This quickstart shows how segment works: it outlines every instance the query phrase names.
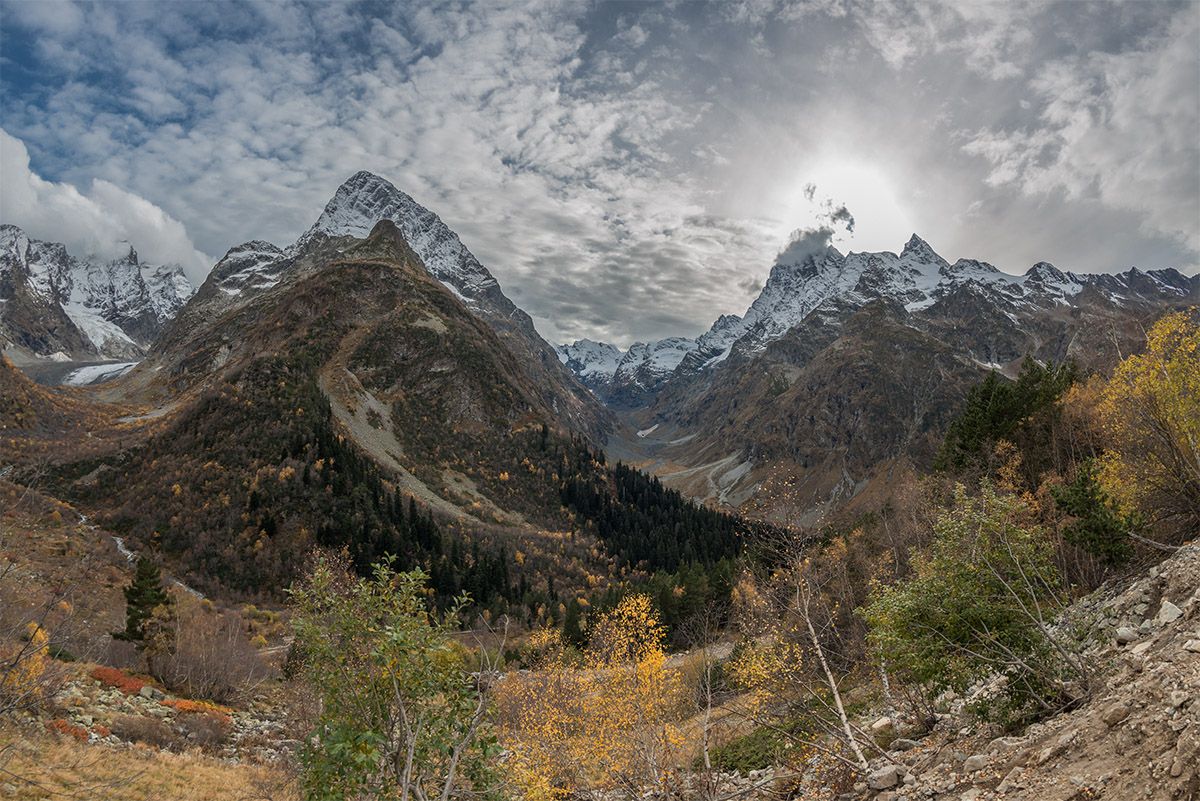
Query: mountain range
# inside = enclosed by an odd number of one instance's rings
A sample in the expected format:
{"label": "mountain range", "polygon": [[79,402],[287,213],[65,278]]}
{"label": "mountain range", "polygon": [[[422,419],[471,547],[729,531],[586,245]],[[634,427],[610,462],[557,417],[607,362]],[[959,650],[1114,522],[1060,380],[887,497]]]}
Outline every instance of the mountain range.
{"label": "mountain range", "polygon": [[75,360],[102,359],[136,359],[142,356],[166,325],[185,304],[195,291],[180,266],[143,264],[132,246],[124,257],[113,260],[72,256],[63,245],[29,238],[19,227],[0,224],[0,338],[33,356]]}
{"label": "mountain range", "polygon": [[635,344],[624,352],[611,345],[584,340],[557,348],[561,360],[604,402],[621,411],[640,429],[635,440],[609,443],[611,448],[696,498],[739,506],[756,505],[775,515],[812,523],[835,511],[871,508],[885,502],[891,488],[931,464],[946,429],[970,387],[993,369],[1013,378],[1027,354],[1044,363],[1073,360],[1085,369],[1106,369],[1137,348],[1150,324],[1167,309],[1194,306],[1200,298],[1200,280],[1171,269],[1095,275],[1067,274],[1042,261],[1022,276],[1007,275],[986,262],[961,259],[951,265],[915,234],[900,253],[842,253],[831,247],[808,248],[798,241],[779,255],[761,292],[743,316],[723,315],[698,339],[674,338]]}
{"label": "mountain range", "polygon": [[[460,470],[529,425],[546,426],[606,448],[609,455],[646,469],[692,497],[779,519],[814,521],[839,510],[853,512],[885,503],[891,487],[929,466],[968,389],[993,369],[1012,377],[1027,354],[1043,362],[1073,359],[1086,369],[1109,367],[1136,347],[1145,328],[1164,311],[1196,304],[1200,281],[1171,269],[1100,276],[1065,273],[1044,262],[1015,277],[981,261],[961,259],[951,265],[915,234],[900,253],[848,253],[798,239],[779,255],[759,296],[742,316],[723,315],[699,338],[672,337],[626,349],[587,340],[553,348],[538,335],[529,316],[506,297],[497,281],[441,219],[381,177],[360,171],[339,187],[310,229],[284,248],[258,239],[230,248],[193,295],[178,269],[141,265],[135,253],[113,263],[73,259],[63,246],[31,240],[13,226],[0,227],[0,278],[5,342],[35,355],[143,359],[108,395],[174,410],[215,392],[227,394],[267,359],[282,359],[313,381],[352,440],[418,497],[452,515],[509,519],[513,500],[495,483],[489,489]],[[195,416],[186,426],[208,427]]]}

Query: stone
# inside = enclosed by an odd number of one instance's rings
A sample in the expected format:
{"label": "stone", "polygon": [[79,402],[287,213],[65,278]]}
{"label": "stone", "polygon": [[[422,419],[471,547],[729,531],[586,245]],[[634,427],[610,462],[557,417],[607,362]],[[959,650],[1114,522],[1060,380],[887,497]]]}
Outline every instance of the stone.
{"label": "stone", "polygon": [[1160,625],[1164,625],[1172,623],[1179,619],[1183,613],[1179,607],[1167,600],[1163,600],[1156,619]]}
{"label": "stone", "polygon": [[900,770],[897,765],[888,765],[869,774],[867,778],[867,782],[869,789],[878,790],[884,790],[895,786],[901,781]]}
{"label": "stone", "polygon": [[989,753],[997,753],[1010,750],[1024,742],[1024,738],[1008,737],[998,737],[989,742],[987,749]]}
{"label": "stone", "polygon": [[1179,708],[1186,704],[1190,698],[1190,696],[1187,692],[1179,690],[1170,692],[1169,702],[1170,708]]}
{"label": "stone", "polygon": [[1144,641],[1133,646],[1131,653],[1138,656],[1144,655],[1154,644],[1150,641]]}
{"label": "stone", "polygon": [[874,733],[880,733],[890,730],[893,726],[893,720],[889,717],[885,716],[880,718],[871,724],[871,728]]}
{"label": "stone", "polygon": [[920,744],[916,741],[904,738],[898,738],[891,743],[888,750],[896,752],[902,752],[911,750],[920,746]]}
{"label": "stone", "polygon": [[1189,652],[1196,653],[1200,653],[1200,640],[1193,639],[1185,642],[1183,646],[1183,649]]}
{"label": "stone", "polygon": [[1125,703],[1118,703],[1106,709],[1102,716],[1102,720],[1107,726],[1112,727],[1123,721],[1130,713],[1130,709]]}
{"label": "stone", "polygon": [[1122,626],[1117,629],[1116,634],[1116,641],[1120,644],[1127,644],[1136,641],[1138,638],[1138,634],[1136,630],[1127,626]]}
{"label": "stone", "polygon": [[978,788],[973,787],[963,792],[959,797],[960,801],[975,801],[982,795],[982,791]]}
{"label": "stone", "polygon": [[979,754],[970,757],[965,760],[963,767],[964,771],[968,773],[974,772],[982,769],[987,766],[990,759],[989,755]]}

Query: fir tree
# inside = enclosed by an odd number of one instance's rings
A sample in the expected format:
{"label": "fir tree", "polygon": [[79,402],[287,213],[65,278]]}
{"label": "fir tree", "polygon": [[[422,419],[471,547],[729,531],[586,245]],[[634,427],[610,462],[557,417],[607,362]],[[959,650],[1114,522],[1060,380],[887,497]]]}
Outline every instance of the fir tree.
{"label": "fir tree", "polygon": [[146,557],[139,557],[134,578],[131,583],[124,591],[127,604],[125,631],[113,633],[113,638],[143,644],[145,637],[144,624],[152,615],[155,607],[171,604],[171,599],[163,583],[159,567]]}

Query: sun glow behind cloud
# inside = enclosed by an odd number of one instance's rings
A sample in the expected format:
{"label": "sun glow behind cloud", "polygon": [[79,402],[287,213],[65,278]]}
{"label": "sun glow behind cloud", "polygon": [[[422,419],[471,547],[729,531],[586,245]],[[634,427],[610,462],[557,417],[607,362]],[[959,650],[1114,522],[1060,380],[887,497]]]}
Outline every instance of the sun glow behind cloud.
{"label": "sun glow behind cloud", "polygon": [[[152,229],[175,260],[188,262],[258,237],[286,246],[310,224],[337,186],[360,168],[378,172],[443,217],[553,341],[586,337],[618,343],[702,332],[720,313],[742,313],[793,231],[829,226],[840,249],[897,251],[914,231],[951,259],[972,256],[1018,272],[1043,259],[1079,273],[1174,266],[1194,273],[1200,260],[1200,91],[1200,3],[880,3],[585,3],[364,4],[199,0],[191,3],[6,3],[0,101],[5,130],[29,150],[28,172],[56,190],[35,197],[141,198],[107,209],[130,239]],[[830,218],[843,204],[856,221],[853,235]],[[52,219],[48,200],[26,218]]]}
{"label": "sun glow behind cloud", "polygon": [[[778,190],[782,220],[789,221],[792,229],[828,226],[833,230],[831,244],[843,251],[896,251],[914,231],[912,213],[900,202],[892,180],[883,169],[866,161],[847,156],[827,156],[799,168],[794,176]],[[832,212],[843,206],[853,217],[853,227],[830,219]]]}

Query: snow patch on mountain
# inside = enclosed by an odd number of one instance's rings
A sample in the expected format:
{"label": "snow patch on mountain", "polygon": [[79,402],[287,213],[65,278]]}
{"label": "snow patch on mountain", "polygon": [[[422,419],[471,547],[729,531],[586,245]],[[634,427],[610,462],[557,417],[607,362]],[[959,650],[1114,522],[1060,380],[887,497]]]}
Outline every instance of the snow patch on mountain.
{"label": "snow patch on mountain", "polygon": [[496,280],[462,243],[454,232],[437,216],[386,180],[369,172],[361,171],[341,185],[316,222],[289,251],[294,252],[318,236],[365,238],[379,221],[387,219],[396,223],[408,244],[417,254],[430,272],[470,306],[478,303],[480,296],[497,285]]}
{"label": "snow patch on mountain", "polygon": [[[13,320],[23,318],[13,304],[21,305],[24,319],[45,322],[53,329],[55,324],[45,319],[48,314],[65,324],[63,314],[100,354],[119,357],[141,354],[162,328],[195,292],[179,265],[143,265],[132,246],[123,258],[107,261],[91,256],[76,259],[60,244],[31,239],[17,226],[0,225],[0,296],[4,296],[4,331],[17,342],[25,337]],[[45,358],[76,333],[51,331],[50,337],[38,336],[41,346],[32,350]]]}

